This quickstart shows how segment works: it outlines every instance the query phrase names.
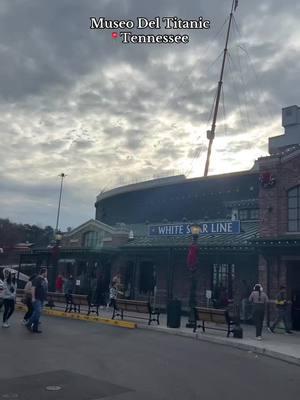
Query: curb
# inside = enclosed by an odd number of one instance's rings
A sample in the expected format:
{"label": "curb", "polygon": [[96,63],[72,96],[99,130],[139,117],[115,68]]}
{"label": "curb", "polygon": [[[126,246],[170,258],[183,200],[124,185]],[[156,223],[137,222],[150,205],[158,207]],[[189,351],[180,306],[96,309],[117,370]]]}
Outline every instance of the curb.
{"label": "curb", "polygon": [[[133,329],[137,328],[137,324],[133,322],[121,320],[112,320],[112,319],[95,316],[85,315],[80,314],[66,313],[63,311],[58,311],[46,309],[43,310],[43,315],[45,315],[55,317],[59,317],[69,319],[85,321],[100,323],[106,324],[107,325],[116,326],[129,329]],[[26,308],[21,305],[16,305],[16,310],[21,311],[26,311]]]}
{"label": "curb", "polygon": [[242,339],[236,339],[236,343],[230,339],[203,335],[202,333],[195,333],[183,332],[179,330],[175,331],[171,330],[172,328],[167,329],[156,326],[149,326],[138,324],[137,327],[139,329],[150,330],[173,335],[185,337],[206,342],[230,347],[245,351],[252,352],[256,354],[265,356],[286,362],[300,367],[300,358],[289,355],[262,347],[258,347],[254,345],[241,342]]}

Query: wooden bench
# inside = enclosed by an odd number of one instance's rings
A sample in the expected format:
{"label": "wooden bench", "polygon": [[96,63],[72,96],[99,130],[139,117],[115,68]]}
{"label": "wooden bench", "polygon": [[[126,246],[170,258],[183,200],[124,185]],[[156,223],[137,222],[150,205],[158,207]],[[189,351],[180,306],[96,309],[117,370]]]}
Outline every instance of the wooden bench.
{"label": "wooden bench", "polygon": [[[65,308],[65,312],[66,312],[69,306],[69,301],[66,294],[57,292],[48,292],[47,295],[47,305],[51,309],[55,307],[63,307]],[[60,303],[60,305],[58,306],[57,305],[57,303]]]}
{"label": "wooden bench", "polygon": [[150,315],[146,318],[134,316],[130,316],[133,318],[148,319],[148,325],[150,325],[152,321],[156,321],[159,326],[159,317],[160,313],[158,309],[153,309],[148,301],[124,300],[126,299],[117,299],[114,306],[112,318],[113,320],[117,316],[121,316],[122,321],[124,316],[124,311],[145,314]]}
{"label": "wooden bench", "polygon": [[69,312],[71,312],[73,307],[75,312],[78,310],[79,314],[81,312],[80,307],[83,306],[87,306],[88,310],[87,315],[90,315],[91,312],[95,312],[98,317],[99,313],[99,304],[97,304],[91,303],[90,298],[88,295],[82,295],[70,294],[72,295],[67,295],[71,297],[70,300]]}
{"label": "wooden bench", "polygon": [[[226,331],[227,333],[227,338],[233,331],[232,326],[236,324],[235,320],[229,316],[228,311],[224,309],[218,309],[199,307],[194,307],[194,317],[195,321],[194,326],[194,331],[196,333],[197,327],[201,327],[203,332],[205,332],[205,329],[212,329]],[[218,327],[205,326],[205,322],[209,322],[214,323],[218,325],[220,324],[227,325],[227,329],[223,329]],[[201,321],[201,325],[197,325],[197,321]]]}
{"label": "wooden bench", "polygon": [[[87,306],[88,310],[87,315],[90,315],[93,311],[99,316],[99,305],[91,303],[88,295],[67,294],[56,292],[47,292],[47,302],[46,306],[48,306],[51,310],[55,307],[63,307],[65,312],[81,312],[80,306]],[[24,295],[24,289],[17,289],[17,297],[22,299]],[[59,305],[56,304],[59,303]]]}
{"label": "wooden bench", "polygon": [[[67,307],[66,304],[66,298],[65,294],[61,293],[52,292],[48,292],[47,295],[47,301],[46,306],[50,308],[51,310],[53,307],[57,307],[58,306],[54,303],[61,303],[60,307]],[[17,298],[21,298],[21,302],[24,297],[24,293],[25,293],[24,289],[17,289],[17,294],[16,292]]]}

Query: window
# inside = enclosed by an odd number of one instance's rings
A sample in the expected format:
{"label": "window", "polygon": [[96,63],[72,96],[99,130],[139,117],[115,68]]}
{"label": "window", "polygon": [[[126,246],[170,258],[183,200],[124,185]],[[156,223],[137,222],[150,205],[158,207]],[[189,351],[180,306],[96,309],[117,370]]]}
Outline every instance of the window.
{"label": "window", "polygon": [[84,234],[83,241],[83,246],[86,247],[90,248],[99,246],[102,242],[104,234],[103,232],[89,231]]}
{"label": "window", "polygon": [[251,209],[250,212],[250,219],[257,220],[259,219],[259,209]]}
{"label": "window", "polygon": [[215,303],[215,307],[223,307],[227,305],[227,301],[233,297],[233,283],[235,276],[235,264],[213,264],[213,296]]}
{"label": "window", "polygon": [[298,186],[288,191],[288,231],[291,232],[299,232],[300,230],[300,186]]}
{"label": "window", "polygon": [[248,218],[248,210],[246,209],[241,210],[239,212],[239,216],[240,220],[247,220]]}

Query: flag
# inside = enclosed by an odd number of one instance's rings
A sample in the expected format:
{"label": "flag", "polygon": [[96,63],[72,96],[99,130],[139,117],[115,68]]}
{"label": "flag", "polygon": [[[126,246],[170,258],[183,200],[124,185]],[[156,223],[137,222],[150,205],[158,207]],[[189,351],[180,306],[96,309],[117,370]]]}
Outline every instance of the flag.
{"label": "flag", "polygon": [[196,270],[197,268],[198,260],[198,256],[199,250],[198,245],[193,243],[190,247],[188,251],[187,262],[188,269],[192,272]]}
{"label": "flag", "polygon": [[235,12],[236,10],[236,9],[238,6],[238,0],[235,0],[234,9]]}

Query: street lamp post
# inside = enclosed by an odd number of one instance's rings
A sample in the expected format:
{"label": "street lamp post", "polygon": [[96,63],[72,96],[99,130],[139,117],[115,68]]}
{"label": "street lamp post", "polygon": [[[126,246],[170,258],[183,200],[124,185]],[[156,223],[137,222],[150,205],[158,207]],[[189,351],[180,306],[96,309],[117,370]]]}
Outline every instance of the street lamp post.
{"label": "street lamp post", "polygon": [[63,184],[63,180],[66,176],[66,174],[62,173],[59,176],[61,177],[60,190],[59,199],[57,215],[55,231],[55,235],[56,234],[58,233],[59,219],[60,215],[60,211],[62,195]]}
{"label": "street lamp post", "polygon": [[189,305],[190,311],[188,324],[187,322],[186,327],[190,328],[194,328],[194,308],[197,304],[196,294],[197,286],[197,279],[198,257],[199,248],[198,245],[198,238],[201,231],[200,226],[196,224],[191,225],[191,229],[193,241],[188,251],[187,264],[190,274],[190,286]]}
{"label": "street lamp post", "polygon": [[55,280],[58,274],[58,263],[60,255],[60,244],[63,237],[63,236],[59,230],[55,232],[54,239],[55,240],[51,253],[51,263],[52,267],[49,271],[49,276],[50,286],[54,288],[53,289],[55,292]]}

